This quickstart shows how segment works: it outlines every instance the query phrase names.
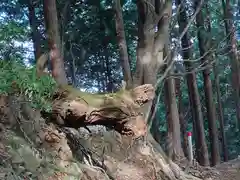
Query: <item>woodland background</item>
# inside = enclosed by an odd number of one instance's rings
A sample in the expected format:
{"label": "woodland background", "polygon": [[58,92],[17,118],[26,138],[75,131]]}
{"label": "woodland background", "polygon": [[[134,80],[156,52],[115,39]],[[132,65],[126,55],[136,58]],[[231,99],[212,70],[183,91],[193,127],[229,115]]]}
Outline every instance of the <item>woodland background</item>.
{"label": "woodland background", "polygon": [[[12,92],[12,82],[16,83],[32,103],[33,107],[43,109],[49,108],[46,99],[50,98],[56,84],[50,77],[43,77],[40,81],[36,74],[36,61],[43,54],[50,51],[49,39],[53,39],[58,46],[65,68],[66,76],[68,83],[82,91],[94,93],[109,93],[114,92],[122,87],[122,80],[126,81],[128,87],[145,84],[151,84],[156,85],[156,96],[152,103],[156,111],[151,114],[151,132],[156,141],[160,144],[169,157],[187,156],[187,131],[193,132],[194,155],[201,165],[216,165],[223,161],[227,161],[238,157],[240,150],[240,90],[239,39],[240,1],[230,0],[210,0],[200,1],[196,0],[151,1],[117,0],[113,2],[108,0],[56,0],[43,1],[39,0],[1,0],[0,5],[0,68],[0,94],[8,94]],[[158,54],[161,50],[163,64],[159,64],[152,53],[152,59],[147,57],[148,50],[155,52],[150,41],[158,35],[160,39]],[[50,62],[48,67],[51,72],[52,67]],[[56,10],[52,7],[56,2]],[[141,67],[144,75],[141,77]],[[59,21],[54,21],[55,17]],[[46,7],[50,8],[47,12]]]}

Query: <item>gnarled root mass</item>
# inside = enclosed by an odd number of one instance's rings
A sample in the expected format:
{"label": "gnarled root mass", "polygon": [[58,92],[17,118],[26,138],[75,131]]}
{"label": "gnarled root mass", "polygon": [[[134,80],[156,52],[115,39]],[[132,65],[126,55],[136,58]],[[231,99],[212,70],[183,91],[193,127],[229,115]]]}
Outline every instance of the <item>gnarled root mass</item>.
{"label": "gnarled root mass", "polygon": [[114,129],[123,135],[133,136],[136,138],[145,135],[147,130],[145,122],[143,118],[143,114],[141,111],[141,107],[146,103],[152,100],[154,96],[155,92],[153,86],[149,84],[146,84],[135,88],[131,90],[121,90],[115,93],[103,94],[92,94],[84,92],[79,91],[68,86],[59,89],[54,96],[54,100],[52,104],[52,120],[60,125],[76,128],[88,125],[103,125],[110,128]]}

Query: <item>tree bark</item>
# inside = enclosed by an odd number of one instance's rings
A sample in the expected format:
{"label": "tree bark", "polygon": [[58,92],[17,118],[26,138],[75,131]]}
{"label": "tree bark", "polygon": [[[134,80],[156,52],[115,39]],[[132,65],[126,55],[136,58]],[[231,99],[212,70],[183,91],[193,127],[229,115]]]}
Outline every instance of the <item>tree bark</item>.
{"label": "tree bark", "polygon": [[[157,76],[160,70],[164,65],[163,52],[165,43],[169,40],[169,24],[172,13],[172,1],[167,1],[163,2],[151,0],[137,0],[138,20],[138,32],[137,55],[136,70],[133,79],[133,87],[135,87],[144,84],[151,84],[155,86],[157,80]],[[148,113],[151,106],[152,106],[152,102],[150,102],[144,106],[143,111],[145,115],[145,120],[148,121],[149,115]],[[163,16],[160,15],[163,14]]]}
{"label": "tree bark", "polygon": [[44,0],[44,16],[47,33],[49,46],[50,50],[50,57],[52,64],[52,74],[58,84],[64,85],[68,84],[66,73],[64,67],[64,63],[62,54],[61,49],[61,42],[60,35],[58,27],[58,18],[56,6],[56,1],[54,0]]}
{"label": "tree bark", "polygon": [[223,157],[225,162],[228,161],[228,157],[227,142],[225,133],[224,122],[223,110],[221,98],[221,95],[219,83],[219,74],[217,64],[217,62],[214,66],[214,74],[215,84],[217,99],[218,114],[220,125],[221,142],[222,148]]}
{"label": "tree bark", "polygon": [[231,62],[232,76],[232,85],[234,92],[234,99],[236,107],[236,111],[237,119],[238,129],[240,129],[240,66],[238,54],[237,49],[236,34],[236,30],[233,23],[233,17],[231,5],[229,0],[226,0],[226,4],[224,0],[222,0],[222,4],[224,13],[224,19],[226,32],[226,36],[228,36],[228,47],[229,57]]}
{"label": "tree bark", "polygon": [[[196,79],[196,75],[192,70],[192,63],[189,61],[192,56],[190,39],[188,33],[185,33],[185,34],[181,40],[183,50],[182,51],[182,55],[183,57],[186,70],[192,72],[187,74],[187,82],[189,97],[191,108],[192,115],[193,119],[193,126],[195,131],[196,141],[196,149],[197,159],[200,164],[200,165],[207,166],[209,165],[208,152],[208,151],[205,138],[203,122],[203,117],[201,108],[201,104],[198,89]],[[179,28],[180,33],[182,33],[184,29],[187,25],[187,19],[186,10],[184,6],[183,5],[181,0],[176,0],[177,7],[178,6],[180,6],[179,14],[178,18]]]}
{"label": "tree bark", "polygon": [[29,0],[28,3],[29,19],[30,25],[32,32],[31,31],[33,44],[34,49],[34,53],[35,59],[36,60],[41,56],[41,52],[40,35],[38,30],[37,19],[35,13],[35,8],[32,0]]}
{"label": "tree bark", "polygon": [[115,21],[117,37],[117,40],[119,48],[120,59],[122,67],[124,80],[126,83],[126,88],[129,89],[132,87],[132,76],[131,72],[129,59],[127,47],[126,39],[125,35],[123,17],[122,12],[122,8],[120,2],[120,0],[114,0],[115,16],[116,16]]}
{"label": "tree bark", "polygon": [[[196,23],[198,30],[197,34],[199,47],[200,54],[202,62],[202,64],[204,64],[203,76],[204,80],[204,84],[205,100],[207,111],[208,126],[209,130],[209,134],[211,149],[212,165],[214,166],[220,163],[219,145],[218,142],[218,134],[216,120],[217,120],[216,116],[216,112],[215,105],[213,101],[212,83],[210,77],[210,67],[208,67],[210,63],[211,59],[211,55],[209,51],[211,47],[210,48],[211,42],[211,38],[210,40],[206,34],[208,33],[204,27],[204,19],[202,12],[202,8],[196,16]],[[199,5],[199,1],[195,0],[195,11]]]}
{"label": "tree bark", "polygon": [[70,47],[69,52],[71,56],[72,60],[70,63],[71,69],[71,77],[73,86],[76,87],[77,86],[76,71],[76,61],[75,57],[73,53],[73,48],[72,50],[73,47],[71,43],[70,42]]}
{"label": "tree bark", "polygon": [[[169,24],[172,12],[172,1],[166,1],[165,3],[152,0],[141,0],[137,1],[138,16],[138,35],[137,56],[136,71],[134,77],[133,82],[134,80],[134,87],[143,84],[151,84],[155,85],[157,79],[157,75],[160,69],[164,65],[163,52],[164,47],[165,43],[168,39]],[[159,19],[160,13],[164,15]]]}
{"label": "tree bark", "polygon": [[177,79],[175,80],[176,84],[176,96],[178,96],[178,104],[179,118],[181,129],[181,131],[183,139],[183,151],[185,156],[188,157],[189,157],[188,150],[188,145],[187,130],[186,132],[187,128],[187,122],[184,118],[184,112],[182,95],[181,84],[181,79]]}
{"label": "tree bark", "polygon": [[[168,130],[169,140],[168,144],[169,154],[170,158],[176,161],[180,160],[184,155],[183,152],[181,145],[181,134],[180,129],[179,114],[176,100],[175,81],[172,77],[170,77],[166,79],[165,86],[165,91],[166,101],[165,101],[167,109],[167,116]],[[167,57],[168,65],[169,66],[170,66],[172,61],[173,61],[173,57],[169,57],[168,59]],[[167,50],[167,46],[165,46],[165,55],[166,57],[168,53]],[[173,69],[173,68],[170,69],[169,73],[170,75]],[[170,145],[171,143],[171,147]]]}

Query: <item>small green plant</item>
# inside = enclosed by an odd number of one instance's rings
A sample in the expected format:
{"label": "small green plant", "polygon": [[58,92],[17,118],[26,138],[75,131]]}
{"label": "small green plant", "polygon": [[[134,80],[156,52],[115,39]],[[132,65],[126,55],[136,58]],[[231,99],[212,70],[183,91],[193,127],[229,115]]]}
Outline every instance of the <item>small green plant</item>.
{"label": "small green plant", "polygon": [[48,76],[43,76],[39,78],[37,77],[36,72],[36,68],[34,67],[28,68],[25,66],[20,62],[0,60],[0,94],[10,94],[14,93],[16,94],[25,95],[31,103],[33,107],[37,108],[44,109],[47,111],[51,110],[50,109],[50,105],[49,101],[53,94],[56,88],[56,83],[52,77]]}

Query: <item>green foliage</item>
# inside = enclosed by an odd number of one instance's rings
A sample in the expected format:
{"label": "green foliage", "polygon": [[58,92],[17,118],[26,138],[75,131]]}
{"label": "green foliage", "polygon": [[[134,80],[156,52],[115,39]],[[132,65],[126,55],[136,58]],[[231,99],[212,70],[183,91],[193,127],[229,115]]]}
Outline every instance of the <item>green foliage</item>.
{"label": "green foliage", "polygon": [[33,107],[48,110],[50,110],[50,105],[48,101],[51,98],[54,91],[56,87],[56,84],[54,80],[49,76],[43,76],[39,78],[36,75],[36,69],[34,68],[26,68],[22,63],[14,61],[9,61],[1,60],[0,63],[0,83],[1,81],[0,88],[0,94],[9,94],[16,93],[20,95],[25,95],[29,101],[31,101]]}

